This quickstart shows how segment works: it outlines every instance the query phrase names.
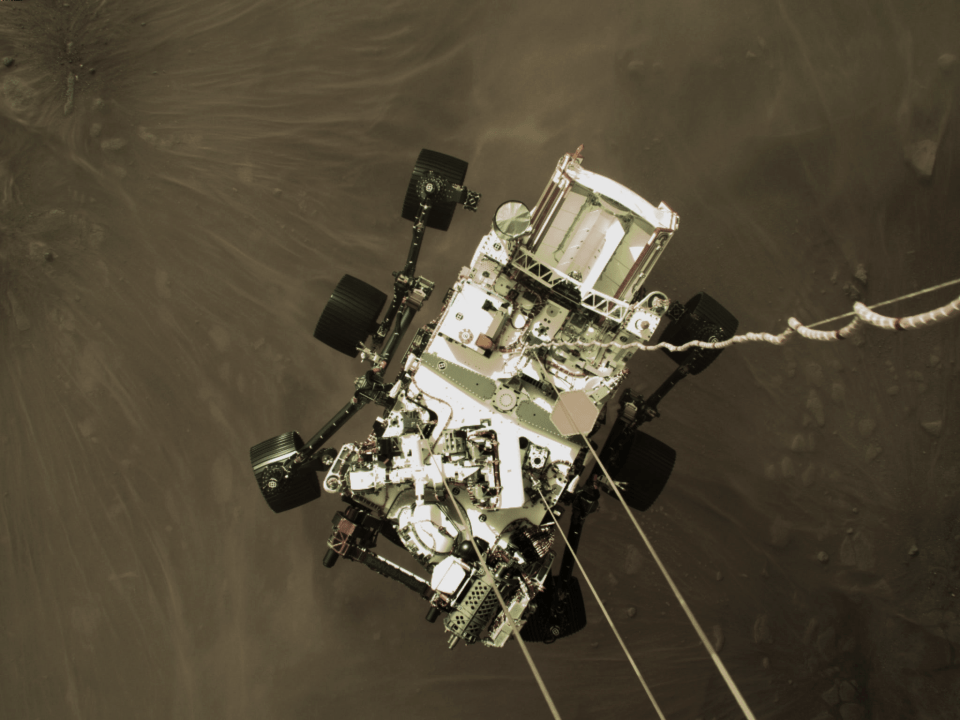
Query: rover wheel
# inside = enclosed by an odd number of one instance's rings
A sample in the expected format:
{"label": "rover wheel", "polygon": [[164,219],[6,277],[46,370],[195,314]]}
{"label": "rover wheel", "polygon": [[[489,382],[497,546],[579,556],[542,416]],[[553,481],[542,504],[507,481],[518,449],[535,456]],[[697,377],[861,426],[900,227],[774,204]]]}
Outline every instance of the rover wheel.
{"label": "rover wheel", "polygon": [[[420,203],[418,192],[419,181],[431,170],[440,175],[452,184],[463,185],[468,166],[468,162],[431,150],[423,149],[418,158],[409,183],[403,205],[402,216],[405,220],[415,222],[419,213]],[[448,200],[434,204],[426,226],[443,231],[448,230],[457,203]]]}
{"label": "rover wheel", "polygon": [[316,472],[307,470],[288,476],[283,469],[283,461],[302,448],[304,444],[300,436],[294,432],[289,432],[260,443],[250,449],[251,462],[260,490],[269,506],[277,513],[296,508],[320,497],[321,493],[319,481]]}
{"label": "rover wheel", "polygon": [[[651,507],[663,490],[672,472],[676,458],[676,451],[664,443],[638,430],[632,442],[625,451],[622,464],[613,476],[627,505],[636,510],[645,511]],[[608,489],[608,494],[614,494]]]}
{"label": "rover wheel", "polygon": [[525,641],[551,643],[560,638],[566,637],[583,629],[586,625],[586,611],[578,578],[572,577],[562,585],[552,575],[547,577],[544,589],[535,599],[537,609],[519,632]]}
{"label": "rover wheel", "polygon": [[336,287],[315,328],[314,337],[334,349],[351,357],[358,357],[358,347],[375,329],[377,319],[388,297],[378,289],[350,275],[345,275]]}
{"label": "rover wheel", "polygon": [[[662,333],[660,341],[679,346],[693,340],[709,342],[723,341],[732,337],[736,332],[739,323],[734,316],[713,298],[702,291],[685,304],[685,313],[677,320],[672,322]],[[692,348],[682,352],[672,352],[664,349],[665,353],[679,365],[689,362],[690,374],[699,374],[718,357],[722,350]]]}

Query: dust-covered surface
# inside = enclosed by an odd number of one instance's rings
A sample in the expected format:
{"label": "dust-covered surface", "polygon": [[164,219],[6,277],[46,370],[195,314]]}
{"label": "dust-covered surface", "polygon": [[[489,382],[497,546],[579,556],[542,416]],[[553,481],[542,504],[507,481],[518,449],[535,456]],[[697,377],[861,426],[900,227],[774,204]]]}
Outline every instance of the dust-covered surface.
{"label": "dust-covered surface", "polygon": [[[808,323],[848,311],[853,296],[877,302],[960,276],[957,95],[960,19],[955,2],[658,1],[577,3],[237,2],[27,0],[0,4],[0,359],[0,484],[0,714],[12,718],[413,718],[550,717],[518,647],[446,649],[441,625],[424,623],[425,603],[404,588],[347,562],[327,571],[320,563],[336,502],[330,497],[283,515],[271,514],[257,491],[247,459],[250,445],[290,429],[309,437],[344,401],[361,366],[314,341],[312,326],[337,280],[347,272],[387,289],[406,254],[409,229],[398,214],[415,155],[425,146],[469,160],[468,185],[484,194],[480,214],[459,213],[449,233],[428,232],[419,270],[439,287],[419,320],[429,319],[503,199],[535,201],[560,155],[585,144],[585,166],[679,212],[683,222],[650,285],[682,300],[704,289],[739,316],[741,330],[779,332],[791,314]],[[641,522],[759,718],[953,718],[960,706],[960,483],[958,321],[924,330],[897,334],[867,328],[859,342],[737,346],[669,396],[648,431],[678,449],[678,467],[660,502]],[[606,498],[584,533],[582,558],[668,718],[738,718],[732,698],[621,509]],[[571,639],[530,649],[563,718],[653,717],[652,709],[592,598],[587,598],[590,625]],[[640,391],[653,389],[674,365],[658,352],[637,358],[629,381]],[[956,288],[886,308],[892,315],[917,313],[955,298]],[[337,441],[365,436],[376,410],[367,410]]]}

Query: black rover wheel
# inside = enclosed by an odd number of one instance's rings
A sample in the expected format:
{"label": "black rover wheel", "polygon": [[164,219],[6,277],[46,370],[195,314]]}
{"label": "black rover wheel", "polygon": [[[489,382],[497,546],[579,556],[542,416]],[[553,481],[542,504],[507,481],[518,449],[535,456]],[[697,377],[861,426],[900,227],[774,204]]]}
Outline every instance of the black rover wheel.
{"label": "black rover wheel", "polygon": [[386,302],[387,296],[378,289],[350,275],[345,275],[336,287],[315,328],[314,337],[334,349],[351,357],[358,357],[358,347],[375,329],[377,319]]}
{"label": "black rover wheel", "polygon": [[260,443],[250,449],[250,456],[253,470],[262,494],[273,511],[278,513],[298,507],[320,497],[321,491],[318,477],[315,471],[303,470],[296,474],[287,476],[282,466],[284,460],[302,448],[304,444],[300,436],[295,432],[289,432]]}
{"label": "black rover wheel", "polygon": [[623,454],[622,463],[613,476],[627,505],[636,510],[645,511],[651,507],[663,490],[672,472],[676,458],[676,451],[664,443],[638,430],[633,441]]}
{"label": "black rover wheel", "polygon": [[[418,192],[418,186],[422,178],[430,171],[437,173],[450,183],[462,186],[464,181],[468,166],[468,162],[431,150],[423,149],[419,155],[409,183],[403,205],[402,218],[415,223],[420,209],[420,200]],[[449,228],[457,203],[447,200],[437,202],[431,210],[426,226],[438,230],[445,231]]]}
{"label": "black rover wheel", "polygon": [[552,575],[546,578],[544,589],[535,599],[536,610],[520,631],[521,636],[525,641],[551,643],[560,638],[566,637],[583,629],[586,625],[587,618],[581,589],[577,577],[572,577],[565,583],[560,585]]}
{"label": "black rover wheel", "polygon": [[[659,341],[679,346],[694,340],[709,342],[723,341],[734,336],[738,326],[738,320],[717,301],[702,291],[685,304],[685,313],[677,320],[673,321],[663,332]],[[723,350],[692,348],[682,352],[674,352],[664,349],[665,353],[679,365],[689,362],[690,374],[698,374],[708,367],[719,355]]]}

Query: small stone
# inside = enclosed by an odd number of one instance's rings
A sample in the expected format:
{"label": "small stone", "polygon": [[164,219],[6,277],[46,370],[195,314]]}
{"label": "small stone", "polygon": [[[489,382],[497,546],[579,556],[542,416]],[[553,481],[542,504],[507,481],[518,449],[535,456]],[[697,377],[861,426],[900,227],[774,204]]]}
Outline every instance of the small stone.
{"label": "small stone", "polygon": [[852,511],[854,514],[858,514],[859,512],[859,511],[858,507],[854,507],[853,506]]}
{"label": "small stone", "polygon": [[811,389],[806,402],[806,408],[814,418],[819,427],[824,427],[825,423],[825,416],[824,405],[819,393],[815,390]]}
{"label": "small stone", "polygon": [[2,60],[3,65],[6,67],[11,67],[15,62],[15,58],[9,56],[5,56]]}
{"label": "small stone", "polygon": [[282,190],[279,188],[275,188],[271,191],[274,196],[278,196],[281,194]]}
{"label": "small stone", "polygon": [[865,462],[872,462],[882,452],[882,448],[876,445],[872,445],[867,448],[865,455]]}
{"label": "small stone", "polygon": [[93,123],[91,126],[89,131],[90,137],[95,139],[99,137],[103,126],[99,123]]}
{"label": "small stone", "polygon": [[931,435],[935,437],[939,437],[941,433],[942,429],[942,421],[930,421],[928,422],[922,422],[921,427]]}
{"label": "small stone", "polygon": [[764,656],[762,660],[762,666],[765,670],[770,668],[770,662],[769,657]]}
{"label": "small stone", "polygon": [[645,69],[645,62],[642,60],[631,60],[627,65],[627,72],[632,75],[637,76],[642,75]]}
{"label": "small stone", "polygon": [[[862,300],[862,295],[859,289],[851,282],[846,282],[842,288],[844,293],[850,300],[857,301]],[[860,337],[860,335],[854,335],[854,340]]]}
{"label": "small stone", "polygon": [[819,624],[816,618],[811,618],[808,623],[804,634],[803,641],[804,645],[810,645],[813,641],[814,635],[818,628]]}
{"label": "small stone", "polygon": [[90,67],[88,71],[90,75],[94,75],[96,71],[95,68]]}
{"label": "small stone", "polygon": [[718,571],[716,574],[716,579],[718,582],[723,580],[723,573]]}
{"label": "small stone", "polygon": [[856,702],[858,695],[857,687],[850,681],[844,681],[840,684],[839,691],[839,696],[841,701],[845,703],[851,703]]}
{"label": "small stone", "polygon": [[833,707],[839,705],[840,701],[839,689],[836,684],[822,694],[821,697],[827,704]]}
{"label": "small stone", "polygon": [[866,269],[863,263],[857,265],[854,273],[854,277],[866,286],[868,282],[868,278]]}
{"label": "small stone", "polygon": [[755,644],[773,644],[773,636],[768,617],[766,614],[761,614],[756,618],[753,631],[753,636]]}
{"label": "small stone", "polygon": [[814,484],[816,477],[816,466],[812,464],[805,468],[801,476],[801,484],[805,487],[809,487]]}
{"label": "small stone", "polygon": [[850,527],[849,526],[846,530],[846,534],[851,535],[854,533],[854,528]]}
{"label": "small stone", "polygon": [[791,450],[794,452],[807,452],[806,438],[801,434],[797,434],[793,439],[791,443]]}
{"label": "small stone", "polygon": [[725,638],[722,628],[718,623],[712,627],[713,643],[714,650],[718,653],[722,650]]}
{"label": "small stone", "polygon": [[929,361],[929,366],[932,367],[936,367],[940,362],[940,358],[936,355],[935,354],[930,356]]}
{"label": "small stone", "polygon": [[749,59],[756,59],[757,55],[753,52],[748,50],[746,53],[746,58]]}
{"label": "small stone", "polygon": [[108,151],[116,151],[121,149],[126,146],[127,140],[120,138],[111,138],[101,142],[101,149]]}
{"label": "small stone", "polygon": [[142,27],[146,25],[146,22],[142,22],[140,23],[141,27]]}
{"label": "small stone", "polygon": [[53,252],[49,251],[46,251],[44,255],[46,261],[51,262],[55,259],[55,256]]}
{"label": "small stone", "polygon": [[887,388],[886,393],[891,396],[895,396],[898,395],[900,391],[900,387],[896,385]]}
{"label": "small stone", "polygon": [[948,53],[944,53],[938,59],[938,65],[941,70],[945,72],[950,71],[957,64],[957,58],[955,55]]}
{"label": "small stone", "polygon": [[858,423],[858,430],[861,437],[866,438],[873,434],[876,427],[876,421],[869,417],[861,419]]}
{"label": "small stone", "polygon": [[825,564],[829,562],[829,556],[825,551],[821,551],[816,555],[817,559],[820,563]]}
{"label": "small stone", "polygon": [[920,551],[917,545],[913,544],[909,549],[908,551],[908,555],[912,557],[914,557],[918,555]]}
{"label": "small stone", "polygon": [[905,151],[905,157],[907,161],[914,169],[918,177],[922,179],[928,179],[932,176],[938,149],[938,141],[930,139],[924,139],[906,146]]}
{"label": "small stone", "polygon": [[626,613],[629,618],[634,618],[637,614],[637,610],[636,608],[631,606],[627,609]]}
{"label": "small stone", "polygon": [[102,98],[95,98],[92,103],[92,110],[99,110],[103,108],[104,102]]}

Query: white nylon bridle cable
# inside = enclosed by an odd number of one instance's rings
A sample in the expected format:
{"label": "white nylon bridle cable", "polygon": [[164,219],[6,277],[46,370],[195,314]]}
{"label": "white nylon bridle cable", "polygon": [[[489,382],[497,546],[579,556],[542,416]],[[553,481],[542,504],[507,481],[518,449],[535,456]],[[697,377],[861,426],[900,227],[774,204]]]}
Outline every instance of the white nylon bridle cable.
{"label": "white nylon bridle cable", "polygon": [[[868,324],[888,330],[900,330],[915,329],[940,322],[960,314],[960,297],[943,306],[927,312],[907,317],[896,318],[876,314],[872,309],[931,292],[960,283],[959,279],[950,281],[870,306],[857,302],[852,312],[824,320],[805,326],[793,317],[788,319],[788,328],[777,335],[769,333],[744,333],[719,342],[710,342],[694,340],[677,347],[666,342],[648,346],[641,341],[627,343],[579,341],[554,341],[538,344],[537,348],[566,347],[576,347],[580,348],[597,347],[651,351],[663,349],[673,352],[684,351],[694,347],[713,349],[723,349],[732,345],[750,342],[766,342],[776,345],[783,345],[795,333],[807,339],[822,341],[837,341],[852,335],[862,324]],[[816,331],[809,328],[852,316],[854,320],[842,328],[830,331]]]}
{"label": "white nylon bridle cable", "polygon": [[566,535],[561,528],[557,517],[549,506],[541,490],[537,488],[544,505],[552,518],[558,531],[575,561],[584,579],[599,605],[603,613],[642,685],[653,706],[661,720],[666,720],[649,687],[639,670],[636,664],[599,595],[587,574],[576,553],[573,549]]}
{"label": "white nylon bridle cable", "polygon": [[[753,714],[719,656],[690,609],[675,583],[634,516],[615,483],[611,477],[588,439],[583,432],[578,430],[581,437],[615,493],[669,585],[674,594],[715,664],[738,704],[748,720],[756,720]],[[550,381],[559,398],[560,393],[555,384],[552,376],[546,370],[538,356],[534,355],[543,373]],[[573,427],[577,427],[566,406],[561,403],[564,412]]]}
{"label": "white nylon bridle cable", "polygon": [[[461,523],[482,566],[486,578],[490,580],[491,586],[499,602],[505,618],[510,626],[515,637],[555,720],[562,720],[560,715],[528,649],[513,618],[510,614],[508,607],[498,588],[495,580],[477,544],[471,527],[458,503],[452,500],[453,494],[441,465],[437,465],[436,456],[433,452],[436,442],[431,445],[431,460],[437,468],[447,494],[459,517]],[[419,431],[422,439],[426,439],[421,428]]]}

